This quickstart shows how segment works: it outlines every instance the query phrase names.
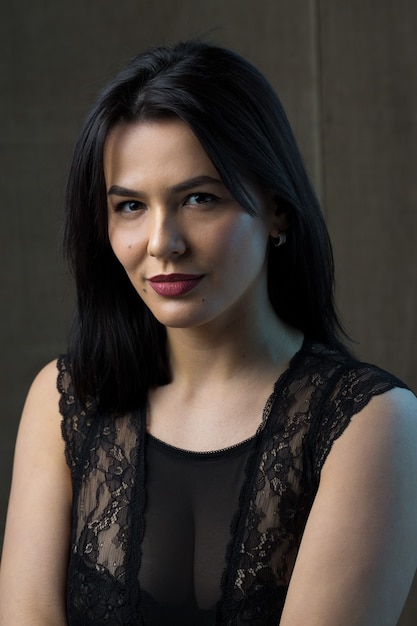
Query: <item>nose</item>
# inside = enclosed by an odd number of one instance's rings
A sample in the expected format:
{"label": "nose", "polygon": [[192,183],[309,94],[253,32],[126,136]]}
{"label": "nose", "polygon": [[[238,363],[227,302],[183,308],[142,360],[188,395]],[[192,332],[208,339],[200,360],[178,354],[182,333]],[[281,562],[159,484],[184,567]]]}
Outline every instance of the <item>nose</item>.
{"label": "nose", "polygon": [[147,252],[150,256],[158,258],[165,258],[174,255],[182,255],[186,251],[187,246],[178,218],[175,214],[163,209],[157,209],[151,211],[149,229]]}

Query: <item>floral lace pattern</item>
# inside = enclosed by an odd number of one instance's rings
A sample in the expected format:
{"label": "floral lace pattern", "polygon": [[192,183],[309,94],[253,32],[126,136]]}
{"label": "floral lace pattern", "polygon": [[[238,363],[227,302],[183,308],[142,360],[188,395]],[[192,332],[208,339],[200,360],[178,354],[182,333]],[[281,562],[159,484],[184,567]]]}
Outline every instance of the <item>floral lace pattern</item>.
{"label": "floral lace pattern", "polygon": [[[222,579],[222,596],[217,608],[216,626],[276,626],[279,621],[301,538],[318,486],[321,469],[334,442],[344,431],[353,415],[361,410],[371,398],[396,386],[405,387],[402,382],[378,368],[360,363],[323,346],[306,341],[294,358],[287,371],[280,377],[266,406],[254,449],[247,463],[245,480],[240,497],[240,506],[232,522],[232,539],[227,551],[227,566]],[[58,388],[61,394],[62,431],[66,446],[66,459],[71,470],[74,490],[72,533],[67,588],[67,616],[69,626],[131,626],[145,623],[141,614],[141,594],[138,582],[144,529],[145,489],[145,409],[121,415],[105,415],[96,411],[93,403],[83,411],[74,396],[67,359],[63,356],[58,363]]]}

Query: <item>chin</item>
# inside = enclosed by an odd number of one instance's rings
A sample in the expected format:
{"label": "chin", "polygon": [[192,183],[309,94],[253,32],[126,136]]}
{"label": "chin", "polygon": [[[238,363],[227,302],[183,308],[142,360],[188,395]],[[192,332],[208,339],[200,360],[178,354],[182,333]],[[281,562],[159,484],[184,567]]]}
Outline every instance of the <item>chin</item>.
{"label": "chin", "polygon": [[168,328],[189,328],[203,324],[206,320],[206,315],[203,317],[200,312],[179,310],[173,311],[163,311],[154,309],[150,309],[152,313],[159,323]]}
{"label": "chin", "polygon": [[169,312],[165,311],[152,311],[153,314],[158,321],[167,328],[178,329],[196,328],[204,326],[214,321],[217,316],[207,310],[202,311],[200,306],[200,310],[176,311]]}
{"label": "chin", "polygon": [[208,321],[204,319],[198,319],[195,317],[173,316],[155,316],[160,323],[167,328],[178,329],[183,329],[192,328],[204,325]]}

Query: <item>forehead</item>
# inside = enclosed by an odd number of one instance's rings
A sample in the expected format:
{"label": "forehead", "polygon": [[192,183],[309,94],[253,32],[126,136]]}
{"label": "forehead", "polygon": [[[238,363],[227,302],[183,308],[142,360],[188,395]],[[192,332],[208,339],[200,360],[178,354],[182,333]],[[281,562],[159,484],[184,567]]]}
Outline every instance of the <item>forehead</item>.
{"label": "forehead", "polygon": [[123,178],[125,184],[129,180],[154,180],[158,178],[169,179],[170,183],[197,175],[218,175],[213,164],[194,133],[184,122],[177,118],[152,121],[143,121],[132,123],[121,123],[111,130],[105,142],[103,159],[104,171],[107,184],[114,184],[116,179]]}

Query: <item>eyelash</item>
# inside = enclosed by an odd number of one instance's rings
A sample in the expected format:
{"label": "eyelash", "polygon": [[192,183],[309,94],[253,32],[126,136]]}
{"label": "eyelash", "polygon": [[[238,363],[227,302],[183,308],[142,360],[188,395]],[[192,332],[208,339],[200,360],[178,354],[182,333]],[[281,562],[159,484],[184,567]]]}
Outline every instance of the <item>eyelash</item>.
{"label": "eyelash", "polygon": [[117,204],[115,208],[115,212],[122,212],[127,208],[129,208],[129,205],[135,205],[135,208],[128,211],[126,212],[132,213],[136,212],[140,207],[141,203],[138,201],[129,200],[127,201],[123,201]]}
{"label": "eyelash", "polygon": [[[195,192],[187,196],[183,204],[185,206],[197,206],[206,204],[215,203],[220,201],[219,197],[211,193],[205,192]],[[115,212],[122,212],[126,210],[127,213],[134,213],[138,211],[143,205],[141,202],[133,200],[126,200],[128,201],[123,201],[117,204],[115,208]],[[203,201],[192,203],[189,200],[195,197],[203,198]]]}
{"label": "eyelash", "polygon": [[205,201],[201,202],[197,202],[195,203],[196,205],[213,203],[221,201],[219,197],[211,193],[205,192],[193,192],[195,193],[189,195],[184,203],[186,205],[192,204],[188,201],[194,197],[203,197]]}

